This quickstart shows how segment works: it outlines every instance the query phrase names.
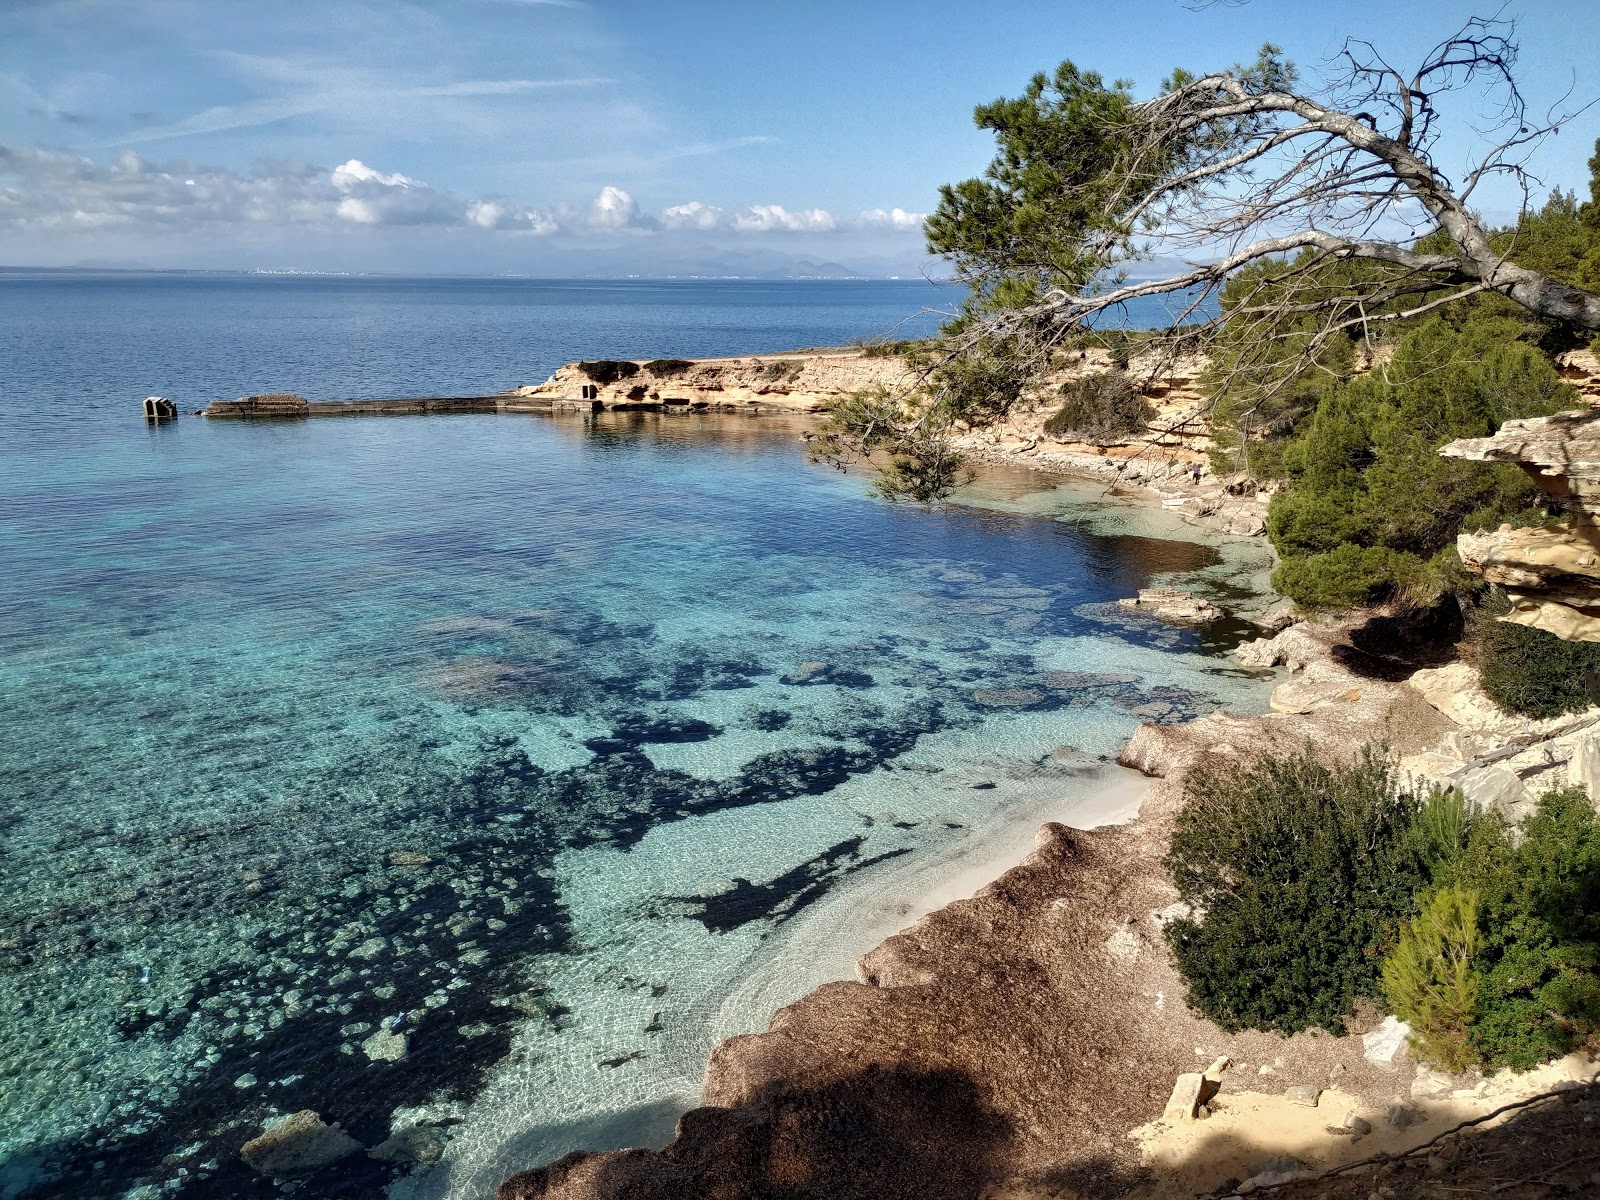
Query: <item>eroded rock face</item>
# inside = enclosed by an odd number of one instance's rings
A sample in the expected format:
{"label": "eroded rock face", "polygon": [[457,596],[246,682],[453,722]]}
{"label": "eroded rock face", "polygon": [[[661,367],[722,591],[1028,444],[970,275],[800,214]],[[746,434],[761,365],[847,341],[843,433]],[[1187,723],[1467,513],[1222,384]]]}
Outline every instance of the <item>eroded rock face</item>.
{"label": "eroded rock face", "polygon": [[1539,529],[1504,526],[1493,532],[1465,533],[1458,538],[1458,551],[1466,568],[1505,588],[1514,607],[1505,620],[1546,631],[1569,640],[1600,642],[1600,410],[1584,410],[1543,418],[1508,421],[1494,437],[1457,440],[1440,449],[1441,456],[1518,465],[1568,516],[1556,527]]}

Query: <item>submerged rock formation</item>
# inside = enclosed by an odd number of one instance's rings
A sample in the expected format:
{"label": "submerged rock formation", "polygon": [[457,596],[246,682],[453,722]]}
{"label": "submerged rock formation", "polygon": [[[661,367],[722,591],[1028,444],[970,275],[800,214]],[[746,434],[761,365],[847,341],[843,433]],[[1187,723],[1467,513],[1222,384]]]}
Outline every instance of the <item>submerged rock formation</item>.
{"label": "submerged rock formation", "polygon": [[1503,619],[1577,641],[1600,641],[1600,410],[1581,410],[1544,418],[1508,421],[1494,437],[1452,441],[1439,451],[1445,457],[1518,465],[1568,515],[1552,527],[1515,529],[1507,525],[1494,532],[1464,533],[1458,538],[1458,551],[1465,567],[1506,590],[1514,609]]}

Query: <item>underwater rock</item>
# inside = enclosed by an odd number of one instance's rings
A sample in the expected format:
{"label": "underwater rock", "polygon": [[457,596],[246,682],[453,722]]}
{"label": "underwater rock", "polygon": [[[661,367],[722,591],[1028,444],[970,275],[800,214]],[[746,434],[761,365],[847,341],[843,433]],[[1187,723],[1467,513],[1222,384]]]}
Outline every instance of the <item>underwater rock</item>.
{"label": "underwater rock", "polygon": [[297,1112],[270,1127],[242,1147],[239,1154],[245,1163],[262,1174],[290,1178],[311,1174],[362,1150],[361,1144],[338,1127],[325,1124],[317,1112],[308,1109]]}
{"label": "underwater rock", "polygon": [[824,681],[832,669],[829,663],[821,660],[811,660],[802,663],[797,667],[781,677],[781,682],[795,686]]}
{"label": "underwater rock", "polygon": [[977,689],[970,695],[974,703],[985,708],[1004,709],[1022,709],[1033,708],[1046,702],[1048,698],[1045,692],[1034,688],[1002,688],[998,689]]}
{"label": "underwater rock", "polygon": [[409,1046],[407,1035],[403,1032],[378,1030],[362,1042],[362,1050],[370,1060],[388,1062],[401,1061],[407,1057]]}
{"label": "underwater rock", "polygon": [[442,1156],[447,1140],[442,1131],[426,1126],[411,1126],[395,1134],[368,1152],[369,1157],[379,1161],[401,1164],[411,1163],[426,1165],[437,1161]]}

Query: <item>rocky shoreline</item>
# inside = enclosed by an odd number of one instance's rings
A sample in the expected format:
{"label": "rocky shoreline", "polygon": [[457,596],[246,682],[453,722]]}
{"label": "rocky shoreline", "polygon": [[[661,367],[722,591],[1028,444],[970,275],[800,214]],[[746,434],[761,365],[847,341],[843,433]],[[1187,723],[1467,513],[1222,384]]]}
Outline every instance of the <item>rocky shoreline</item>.
{"label": "rocky shoreline", "polygon": [[[1375,1147],[1401,1154],[1447,1126],[1558,1081],[1588,1078],[1595,1064],[1579,1056],[1523,1078],[1448,1077],[1412,1064],[1392,1020],[1362,1012],[1346,1036],[1229,1034],[1189,1011],[1161,934],[1178,898],[1160,865],[1188,773],[1200,764],[1310,744],[1333,758],[1364,742],[1388,745],[1411,776],[1459,786],[1474,800],[1518,815],[1544,787],[1599,783],[1600,733],[1588,719],[1535,724],[1502,716],[1478,689],[1471,668],[1406,659],[1409,644],[1439,639],[1402,618],[1373,614],[1337,622],[1301,623],[1238,648],[1241,667],[1286,669],[1267,715],[1243,718],[1220,712],[1179,725],[1141,725],[1120,759],[1155,780],[1134,823],[1086,831],[1046,824],[1031,855],[974,895],[931,913],[860,958],[856,981],[827,984],[775,1014],[768,1032],[733,1038],[717,1047],[706,1069],[702,1107],[683,1116],[668,1147],[576,1154],[507,1179],[498,1200],[568,1200],[628,1196],[732,1198],[773,1193],[1039,1200],[1093,1194],[1190,1195],[1229,1183],[1241,1192],[1364,1156]],[[1125,498],[1160,504],[1210,528],[1241,536],[1263,533],[1267,496],[1193,474],[1208,445],[1183,382],[1169,391],[1164,433],[1120,449],[1052,443],[1033,428],[1044,416],[1027,409],[998,429],[962,439],[971,458],[1096,480]],[[1187,596],[1139,597],[1172,620],[1204,621],[1216,614],[1184,606]],[[1211,1103],[1164,1107],[1178,1077],[1204,1079]]]}
{"label": "rocky shoreline", "polygon": [[[1134,823],[1084,832],[1046,824],[1031,855],[973,896],[933,912],[860,958],[857,981],[828,984],[777,1013],[767,1033],[734,1038],[717,1047],[707,1067],[703,1107],[686,1114],[666,1149],[574,1154],[506,1181],[498,1200],[548,1200],[628,1196],[732,1198],[769,1193],[787,1181],[807,1195],[957,1197],[1028,1200],[1076,1195],[1191,1194],[1223,1184],[1292,1145],[1298,1169],[1332,1166],[1382,1148],[1397,1152],[1426,1141],[1447,1125],[1558,1079],[1584,1079],[1594,1066],[1576,1058],[1523,1081],[1444,1076],[1416,1066],[1377,1012],[1363,1014],[1346,1037],[1225,1032],[1189,1011],[1161,935],[1178,899],[1160,864],[1188,773],[1200,764],[1311,743],[1332,754],[1365,742],[1385,742],[1411,762],[1464,735],[1438,690],[1361,674],[1368,621],[1297,626],[1242,648],[1245,661],[1277,661],[1291,669],[1267,715],[1243,718],[1220,712],[1180,725],[1141,725],[1121,759],[1155,780]],[[1215,1124],[1163,1109],[1176,1077],[1213,1063]]]}

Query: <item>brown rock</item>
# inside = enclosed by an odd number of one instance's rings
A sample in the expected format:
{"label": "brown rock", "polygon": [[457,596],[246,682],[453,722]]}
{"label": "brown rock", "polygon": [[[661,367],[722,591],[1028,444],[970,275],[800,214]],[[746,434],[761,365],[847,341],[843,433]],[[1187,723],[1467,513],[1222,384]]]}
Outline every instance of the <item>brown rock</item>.
{"label": "brown rock", "polygon": [[311,1174],[360,1151],[362,1145],[338,1127],[327,1125],[314,1110],[301,1110],[277,1123],[241,1147],[240,1156],[246,1164],[263,1174],[281,1178],[291,1178]]}

